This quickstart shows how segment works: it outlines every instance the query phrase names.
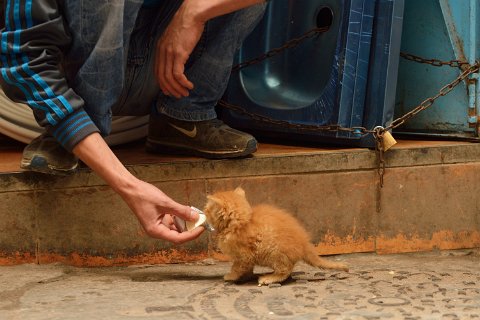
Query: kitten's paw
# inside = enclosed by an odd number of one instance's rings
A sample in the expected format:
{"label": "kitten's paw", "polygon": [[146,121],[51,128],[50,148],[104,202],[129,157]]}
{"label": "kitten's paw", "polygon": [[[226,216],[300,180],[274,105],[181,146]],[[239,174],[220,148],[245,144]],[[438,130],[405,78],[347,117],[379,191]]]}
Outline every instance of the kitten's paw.
{"label": "kitten's paw", "polygon": [[349,268],[346,264],[340,263],[334,263],[330,265],[329,264],[328,269],[330,269],[339,270],[347,272],[349,272]]}
{"label": "kitten's paw", "polygon": [[284,280],[283,277],[279,278],[280,277],[274,277],[270,275],[263,275],[265,276],[260,276],[258,280],[258,286],[267,285],[269,285],[275,283],[280,283]]}
{"label": "kitten's paw", "polygon": [[227,281],[234,282],[240,279],[240,276],[236,274],[232,273],[230,273],[225,275],[224,276],[224,281]]}
{"label": "kitten's paw", "polygon": [[347,265],[343,264],[339,264],[339,270],[346,271],[344,272],[349,272],[349,267]]}
{"label": "kitten's paw", "polygon": [[263,276],[261,276],[260,278],[259,276],[258,282],[258,286],[266,285],[270,285],[268,284],[273,283],[269,279]]}

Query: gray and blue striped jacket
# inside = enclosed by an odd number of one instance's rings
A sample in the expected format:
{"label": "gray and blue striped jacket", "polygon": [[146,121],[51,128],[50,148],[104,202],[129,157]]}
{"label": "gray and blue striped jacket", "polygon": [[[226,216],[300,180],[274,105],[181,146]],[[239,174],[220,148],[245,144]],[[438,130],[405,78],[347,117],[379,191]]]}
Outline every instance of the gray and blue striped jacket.
{"label": "gray and blue striped jacket", "polygon": [[[105,136],[109,134],[111,123],[111,108],[120,94],[123,87],[124,67],[121,62],[113,68],[103,61],[124,61],[130,34],[135,24],[136,15],[143,2],[142,0],[3,0],[5,26],[1,33],[0,76],[0,85],[10,99],[30,106],[38,123],[59,141],[70,152],[75,145],[93,132],[99,132]],[[111,44],[111,48],[95,47],[99,39],[104,39],[106,25],[109,29],[108,40]]]}

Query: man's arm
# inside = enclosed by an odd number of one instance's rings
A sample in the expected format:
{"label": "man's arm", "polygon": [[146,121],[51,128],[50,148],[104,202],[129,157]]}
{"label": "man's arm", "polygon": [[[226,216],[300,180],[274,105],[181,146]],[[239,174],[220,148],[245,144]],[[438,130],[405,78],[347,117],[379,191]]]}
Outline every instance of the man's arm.
{"label": "man's arm", "polygon": [[266,2],[265,0],[187,0],[185,7],[186,12],[185,14],[191,17],[191,19],[204,23],[213,18],[233,12],[247,7]]}
{"label": "man's arm", "polygon": [[200,39],[206,22],[211,19],[226,14],[254,5],[267,2],[264,0],[185,0],[175,15],[157,44],[156,61],[155,70],[160,88],[164,94],[173,96],[177,98],[186,97],[195,85],[189,81],[184,73],[184,67],[190,55]]}
{"label": "man's arm", "polygon": [[135,214],[146,232],[151,237],[164,239],[177,244],[183,243],[197,238],[204,231],[203,227],[180,233],[175,230],[172,214],[180,217],[185,220],[195,221],[199,218],[197,213],[187,206],[182,205],[174,201],[154,186],[138,179],[127,170],[107,145],[102,137],[98,133],[94,133],[84,139],[76,145],[73,151],[77,156],[109,184],[123,199]]}
{"label": "man's arm", "polygon": [[31,107],[39,124],[47,129],[67,150],[72,151],[110,185],[126,202],[133,211],[148,234],[153,237],[166,239],[175,243],[181,243],[197,237],[202,233],[203,228],[197,228],[191,232],[181,233],[176,232],[171,214],[175,214],[187,220],[198,220],[198,214],[190,212],[190,208],[175,202],[154,186],[137,179],[121,164],[100,135],[97,128],[84,110],[84,101],[68,84],[61,65],[64,50],[68,50],[71,40],[65,25],[57,0],[37,0],[33,1],[20,0],[16,1],[4,1],[5,27],[1,34],[1,50],[0,85],[10,99],[26,104]]}

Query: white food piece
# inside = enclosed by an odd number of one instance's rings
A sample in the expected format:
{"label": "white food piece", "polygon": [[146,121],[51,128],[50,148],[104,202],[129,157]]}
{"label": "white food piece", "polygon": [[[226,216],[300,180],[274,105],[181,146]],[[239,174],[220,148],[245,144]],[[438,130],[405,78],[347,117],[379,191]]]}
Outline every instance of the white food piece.
{"label": "white food piece", "polygon": [[195,228],[204,224],[206,220],[206,216],[204,214],[200,214],[199,212],[199,218],[196,222],[192,221],[186,221],[186,229],[189,231],[194,229]]}
{"label": "white food piece", "polygon": [[196,222],[190,221],[186,221],[176,216],[174,216],[175,222],[176,225],[179,231],[179,232],[183,232],[192,230],[200,226],[204,226],[206,230],[211,231],[211,232],[215,231],[214,229],[207,221],[206,215],[199,209],[194,207],[190,208],[195,211],[199,214],[199,218]]}

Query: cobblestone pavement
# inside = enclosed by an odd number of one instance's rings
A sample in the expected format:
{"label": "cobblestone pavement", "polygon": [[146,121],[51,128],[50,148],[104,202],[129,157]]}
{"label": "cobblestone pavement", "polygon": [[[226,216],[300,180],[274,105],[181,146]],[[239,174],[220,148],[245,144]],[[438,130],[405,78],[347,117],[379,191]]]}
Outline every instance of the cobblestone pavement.
{"label": "cobblestone pavement", "polygon": [[[478,249],[429,253],[380,256],[373,254],[354,254],[326,258],[344,261],[352,268],[349,273],[321,270],[302,264],[298,265],[290,280],[283,284],[258,287],[254,281],[239,285],[224,283],[222,276],[229,270],[230,264],[211,260],[188,264],[134,266],[118,268],[75,268],[61,265],[0,267],[0,319],[238,319],[480,319],[480,255]],[[268,272],[267,269],[256,269],[256,273]]]}

